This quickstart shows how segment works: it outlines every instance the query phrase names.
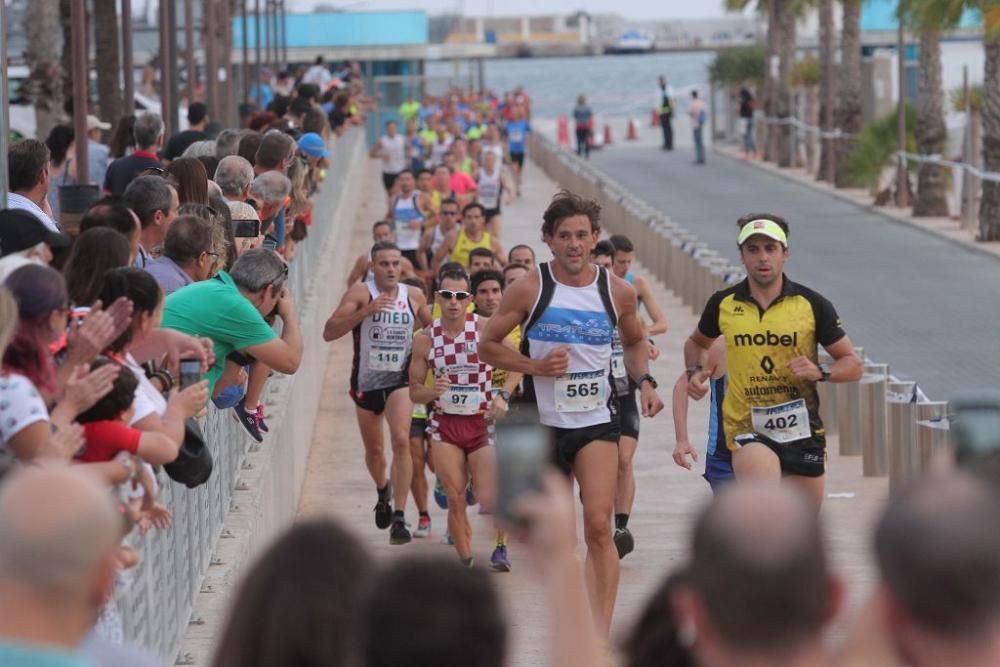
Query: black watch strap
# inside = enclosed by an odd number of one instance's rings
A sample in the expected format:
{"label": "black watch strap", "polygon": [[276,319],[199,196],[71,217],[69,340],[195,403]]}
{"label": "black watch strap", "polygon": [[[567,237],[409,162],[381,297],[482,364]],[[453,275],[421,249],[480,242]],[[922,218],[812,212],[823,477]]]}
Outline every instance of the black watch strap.
{"label": "black watch strap", "polygon": [[658,383],[653,376],[647,373],[639,377],[636,381],[636,386],[641,388],[641,386],[644,381],[648,381],[655,390],[658,386]]}

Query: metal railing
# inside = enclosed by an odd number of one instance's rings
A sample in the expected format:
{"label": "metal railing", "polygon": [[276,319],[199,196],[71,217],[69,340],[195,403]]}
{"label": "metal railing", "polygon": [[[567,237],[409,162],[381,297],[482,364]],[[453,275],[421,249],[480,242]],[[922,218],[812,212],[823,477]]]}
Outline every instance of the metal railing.
{"label": "metal railing", "polygon": [[[265,394],[272,433],[263,445],[251,444],[247,434],[228,412],[211,407],[201,426],[215,462],[210,481],[196,489],[186,489],[159,472],[160,499],[173,513],[173,524],[167,531],[156,531],[133,541],[141,556],[140,564],[127,575],[132,584],[116,600],[123,617],[126,641],[150,650],[179,665],[199,662],[191,655],[179,655],[190,625],[204,623],[204,618],[191,618],[199,593],[225,593],[222,586],[208,580],[212,567],[224,565],[219,542],[240,542],[241,558],[244,562],[265,539],[266,532],[291,517],[297,502],[306,452],[311,441],[311,429],[323,379],[326,349],[313,320],[318,305],[326,308],[322,295],[327,289],[337,231],[347,222],[333,218],[339,203],[350,194],[352,170],[364,170],[364,132],[354,129],[334,142],[329,175],[316,197],[314,223],[291,265],[288,285],[294,295],[303,330],[305,352],[299,374],[278,378]],[[271,507],[261,507],[238,496],[256,492],[258,486],[267,486],[272,495],[281,496]],[[233,513],[245,513],[252,510],[246,531],[229,529]],[[234,583],[229,575],[226,585]]]}
{"label": "metal railing", "polygon": [[[838,435],[840,456],[862,456],[863,475],[874,477],[889,477],[891,493],[895,493],[907,482],[927,471],[949,447],[947,403],[929,400],[914,382],[902,381],[890,374],[888,365],[876,363],[866,357],[862,348],[855,349],[865,362],[864,375],[858,383],[818,384],[821,416],[828,433]],[[595,169],[587,162],[543,136],[532,134],[529,139],[530,158],[561,186],[598,202],[602,210],[602,224],[611,231],[624,234],[633,241],[638,261],[698,314],[711,294],[745,278],[743,267],[733,264],[668,216],[652,207],[611,178]],[[821,349],[820,358],[829,362],[829,358]]]}

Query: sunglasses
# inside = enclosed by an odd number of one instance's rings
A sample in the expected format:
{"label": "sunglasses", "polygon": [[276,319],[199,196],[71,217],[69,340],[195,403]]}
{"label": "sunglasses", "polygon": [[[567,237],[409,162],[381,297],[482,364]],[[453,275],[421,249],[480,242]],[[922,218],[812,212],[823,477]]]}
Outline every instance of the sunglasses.
{"label": "sunglasses", "polygon": [[465,291],[457,291],[442,289],[438,289],[437,294],[444,300],[465,300],[471,296],[471,292]]}

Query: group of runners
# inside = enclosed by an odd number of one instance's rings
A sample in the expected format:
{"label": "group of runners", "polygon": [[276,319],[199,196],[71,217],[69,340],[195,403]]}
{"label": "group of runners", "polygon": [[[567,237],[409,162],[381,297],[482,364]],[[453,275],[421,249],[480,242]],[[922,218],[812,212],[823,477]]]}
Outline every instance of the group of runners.
{"label": "group of runners", "polygon": [[[567,191],[557,194],[543,213],[542,238],[552,259],[536,264],[533,248],[520,245],[503,252],[499,214],[505,176],[496,194],[482,186],[483,168],[464,194],[451,187],[453,152],[441,153],[442,169],[422,188],[407,168],[385,182],[389,204],[386,217],[373,225],[373,246],[353,266],[346,294],[325,325],[326,341],[352,333],[354,353],[350,384],[370,475],[376,488],[375,525],[389,531],[390,544],[403,544],[431,534],[426,466],[436,475],[435,499],[449,511],[447,535],[463,564],[474,566],[469,505],[491,514],[495,498],[494,425],[511,410],[531,408],[550,435],[551,463],[576,480],[583,512],[588,594],[600,628],[609,629],[618,588],[619,562],[636,547],[628,522],[635,493],[633,462],[641,419],[654,416],[664,407],[648,363],[660,355],[654,339],[667,331],[667,321],[647,282],[630,270],[635,248],[620,234],[601,241],[599,205]],[[676,436],[674,462],[689,469],[697,454],[686,433],[688,401],[710,395],[711,406],[705,476],[714,489],[732,478],[787,479],[804,487],[820,506],[826,461],[825,434],[818,414],[817,381],[855,381],[863,368],[829,300],[783,276],[789,252],[787,223],[777,215],[759,214],[740,218],[736,241],[748,275],[744,281],[712,296],[684,348],[685,370],[674,383],[672,404]],[[490,566],[503,572],[512,568],[506,534],[498,529]],[[505,169],[514,166],[509,147],[479,152],[482,162],[503,156]],[[412,533],[406,522],[405,508],[412,493],[420,516]],[[822,344],[835,361],[828,367],[817,363],[817,346]],[[457,130],[457,120],[445,110],[439,124]],[[393,460],[386,461],[383,426],[387,424]],[[503,131],[502,124],[489,122],[485,134]],[[438,107],[459,114],[454,101]],[[434,144],[418,155],[432,160]]]}

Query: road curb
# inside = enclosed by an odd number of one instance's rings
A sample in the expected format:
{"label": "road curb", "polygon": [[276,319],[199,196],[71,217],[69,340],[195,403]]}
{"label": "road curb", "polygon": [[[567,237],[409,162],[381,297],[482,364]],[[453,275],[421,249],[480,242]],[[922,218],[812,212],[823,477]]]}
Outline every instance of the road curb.
{"label": "road curb", "polygon": [[952,237],[945,233],[916,223],[885,208],[858,201],[845,192],[829,188],[817,182],[808,182],[778,168],[756,162],[750,162],[732,154],[723,148],[713,146],[711,150],[714,154],[753,169],[773,175],[852,205],[859,209],[879,216],[895,224],[907,227],[922,232],[939,240],[943,240],[954,246],[975,254],[1000,262],[1000,254],[982,246]]}

